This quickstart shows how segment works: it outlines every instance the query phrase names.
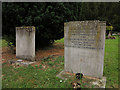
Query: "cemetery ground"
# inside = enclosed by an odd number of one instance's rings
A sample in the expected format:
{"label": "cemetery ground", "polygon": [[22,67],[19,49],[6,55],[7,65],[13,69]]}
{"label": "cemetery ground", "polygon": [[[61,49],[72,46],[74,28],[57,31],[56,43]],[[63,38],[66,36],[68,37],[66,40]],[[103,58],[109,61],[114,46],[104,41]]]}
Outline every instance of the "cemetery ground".
{"label": "cemetery ground", "polygon": [[[71,82],[73,81],[71,79],[65,81],[55,76],[59,73],[63,70],[64,70],[64,39],[63,39],[55,41],[53,46],[41,49],[37,51],[36,52],[36,63],[33,64],[28,66],[19,66],[13,65],[8,63],[8,61],[12,59],[17,60],[16,55],[11,53],[9,50],[8,45],[8,43],[4,40],[1,41],[3,42],[1,48],[2,46],[2,87],[5,88],[72,88]],[[105,51],[104,64],[104,68],[103,77],[104,75],[107,79],[106,84],[106,88],[118,88],[118,70],[119,72],[118,63],[118,36],[114,36],[117,38],[115,39],[106,39],[105,42]],[[89,88],[88,82],[80,83],[82,84],[81,87],[85,88],[85,87]],[[78,81],[81,82],[83,81]],[[90,86],[93,87],[95,86]]]}

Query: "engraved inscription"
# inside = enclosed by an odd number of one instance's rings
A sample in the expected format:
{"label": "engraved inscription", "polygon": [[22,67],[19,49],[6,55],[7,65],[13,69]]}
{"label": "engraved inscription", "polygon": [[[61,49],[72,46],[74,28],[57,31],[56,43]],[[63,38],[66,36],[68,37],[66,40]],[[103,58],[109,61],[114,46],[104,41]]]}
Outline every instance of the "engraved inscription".
{"label": "engraved inscription", "polygon": [[83,24],[79,25],[81,24],[73,25],[72,22],[70,26],[69,24],[69,29],[67,34],[64,39],[65,39],[66,43],[65,41],[65,46],[68,47],[84,48],[95,49],[103,49],[100,44],[101,42],[100,36],[101,32],[100,28],[101,30],[101,28],[99,24],[99,22],[95,22],[95,24],[94,22],[92,26],[91,23],[84,24],[84,27],[83,25],[82,27]]}

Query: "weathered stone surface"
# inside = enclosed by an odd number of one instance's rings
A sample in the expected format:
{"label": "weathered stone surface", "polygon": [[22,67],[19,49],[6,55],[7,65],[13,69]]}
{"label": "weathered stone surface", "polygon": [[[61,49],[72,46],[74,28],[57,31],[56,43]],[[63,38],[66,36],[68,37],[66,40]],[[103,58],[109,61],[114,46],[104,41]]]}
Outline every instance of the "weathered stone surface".
{"label": "weathered stone surface", "polygon": [[[99,79],[99,78],[92,77],[88,76],[84,76],[84,74],[82,80],[81,84],[83,84],[87,83],[87,85],[83,88],[105,88],[106,82],[106,77],[103,77]],[[74,78],[76,77],[75,74],[63,71],[62,71],[55,77],[58,77],[62,79],[63,80],[68,80],[68,79],[74,82],[74,81],[79,82],[81,81],[77,79]]]}
{"label": "weathered stone surface", "polygon": [[14,60],[9,60],[9,64],[13,64],[17,61]]}
{"label": "weathered stone surface", "polygon": [[94,20],[96,21],[76,21],[65,23],[64,24],[64,46],[65,54],[64,52],[65,62],[64,67],[65,71],[67,71],[75,73],[83,73],[85,75],[101,78],[103,74],[104,55],[105,40],[106,22],[102,21]]}
{"label": "weathered stone surface", "polygon": [[20,66],[27,66],[32,64],[36,62],[34,62],[23,60],[17,60],[15,63],[15,65]]}
{"label": "weathered stone surface", "polygon": [[96,87],[94,88],[105,88],[106,82],[106,77],[102,77],[101,79],[97,79],[91,82],[90,83]]}
{"label": "weathered stone surface", "polygon": [[34,61],[35,59],[35,27],[31,26],[27,27],[16,27],[16,57],[19,58],[23,59],[32,60]]}
{"label": "weathered stone surface", "polygon": [[22,62],[24,60],[17,60],[17,62]]}
{"label": "weathered stone surface", "polygon": [[74,76],[68,74],[64,71],[62,71],[55,77],[58,77],[64,80],[68,80],[69,79],[74,78]]}

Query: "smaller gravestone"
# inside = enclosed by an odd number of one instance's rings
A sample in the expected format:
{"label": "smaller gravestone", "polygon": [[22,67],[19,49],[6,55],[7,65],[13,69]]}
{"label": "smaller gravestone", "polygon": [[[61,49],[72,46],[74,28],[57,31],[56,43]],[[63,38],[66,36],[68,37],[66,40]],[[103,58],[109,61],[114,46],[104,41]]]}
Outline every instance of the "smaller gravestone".
{"label": "smaller gravestone", "polygon": [[16,27],[16,57],[18,58],[30,60],[34,61],[35,59],[35,27],[33,26],[26,26],[24,27]]}

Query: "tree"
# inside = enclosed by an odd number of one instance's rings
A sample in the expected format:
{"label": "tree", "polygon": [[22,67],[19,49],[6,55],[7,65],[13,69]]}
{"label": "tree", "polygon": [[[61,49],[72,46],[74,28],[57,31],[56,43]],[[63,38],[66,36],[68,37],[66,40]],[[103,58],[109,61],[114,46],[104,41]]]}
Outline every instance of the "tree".
{"label": "tree", "polygon": [[64,22],[72,21],[91,20],[99,20],[106,21],[112,24],[114,32],[115,31],[119,31],[120,29],[120,14],[119,10],[120,6],[120,1],[119,3],[117,2],[111,3],[110,1],[109,3],[103,2],[88,3],[84,2],[78,2],[80,3],[74,2],[75,3],[67,2],[58,2],[60,3],[51,2],[47,3],[43,2],[37,2],[33,3],[27,2],[21,3],[23,2],[18,3],[8,2],[7,3],[3,2],[2,7],[2,17],[3,23],[2,21],[3,26],[2,27],[3,31],[3,35],[8,35],[10,42],[13,42],[15,45],[15,27],[24,26],[35,26],[36,28],[36,46],[37,48],[43,46],[52,44],[54,41],[55,40],[59,39],[64,37]]}
{"label": "tree", "polygon": [[[11,2],[7,3],[3,3],[2,18],[3,16],[3,35],[9,35],[7,36],[12,38],[9,38],[10,42],[13,42],[15,46],[15,27],[26,26],[35,26],[36,28],[36,46],[37,48],[42,46],[49,45],[54,42],[54,40],[62,38],[64,36],[64,32],[63,27],[64,23],[70,12],[64,5],[63,3],[36,3],[15,3]],[[68,11],[63,11],[66,10]]]}

